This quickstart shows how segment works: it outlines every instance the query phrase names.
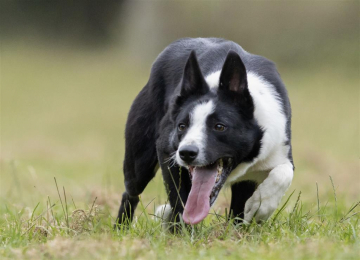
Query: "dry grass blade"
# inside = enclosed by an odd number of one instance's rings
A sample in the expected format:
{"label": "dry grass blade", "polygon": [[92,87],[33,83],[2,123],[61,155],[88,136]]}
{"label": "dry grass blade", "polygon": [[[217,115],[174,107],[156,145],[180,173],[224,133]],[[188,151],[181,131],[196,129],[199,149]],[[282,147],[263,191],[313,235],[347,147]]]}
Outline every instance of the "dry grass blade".
{"label": "dry grass blade", "polygon": [[349,216],[349,214],[355,210],[355,208],[356,208],[360,205],[360,201],[358,201],[358,202],[353,205],[355,206],[352,206],[346,214],[341,218],[339,222],[341,223],[355,215],[356,215],[360,212],[356,212]]}
{"label": "dry grass blade", "polygon": [[322,218],[320,212],[320,205],[319,192],[318,183],[316,182],[317,197],[317,208],[318,208],[317,212],[320,219],[321,222],[322,220]]}
{"label": "dry grass blade", "polygon": [[81,209],[78,209],[74,211],[73,212],[71,216],[72,216],[72,222],[71,229],[77,233],[79,233],[83,232],[85,223],[88,221],[91,215],[87,215],[85,211]]}
{"label": "dry grass blade", "polygon": [[[53,210],[51,207],[50,211],[55,224],[56,224],[56,221]],[[48,202],[50,206],[51,204],[50,197],[48,195]]]}
{"label": "dry grass blade", "polygon": [[[181,198],[179,191],[181,187],[180,185],[179,189],[177,188],[176,183],[173,177],[173,175],[170,168],[168,166],[168,169],[170,173],[170,175],[174,184],[175,188],[176,192],[177,190],[178,198],[179,198],[181,203],[183,207],[184,209],[185,207],[185,206]],[[181,167],[180,168],[181,170]]]}
{"label": "dry grass blade", "polygon": [[[140,218],[143,214],[147,208],[155,199],[155,196],[143,209],[141,213],[138,218]],[[140,201],[142,206],[143,206],[141,200]]]}
{"label": "dry grass blade", "polygon": [[69,219],[68,210],[67,199],[65,189],[63,185],[63,190],[65,202],[66,215],[65,216],[66,223],[68,228],[70,227],[69,224]]}
{"label": "dry grass blade", "polygon": [[[47,212],[55,206],[57,204],[53,204],[50,208],[47,209],[43,212],[36,218],[32,221],[35,222]],[[22,236],[26,234],[28,232],[37,224],[35,223],[32,225],[22,234],[20,235]]]}
{"label": "dry grass blade", "polygon": [[272,225],[273,223],[274,225],[275,221],[280,214],[285,208],[293,194],[294,194],[295,190],[289,195],[289,196],[283,205],[278,211],[274,217],[272,221]]}
{"label": "dry grass blade", "polygon": [[96,201],[97,199],[97,198],[96,196],[93,202],[92,206],[90,210],[89,215],[91,215],[93,209]]}
{"label": "dry grass blade", "polygon": [[337,203],[337,197],[335,188],[333,180],[331,176],[329,176],[331,182],[334,195],[335,203],[335,216],[337,217],[338,210]]}
{"label": "dry grass blade", "polygon": [[65,208],[64,207],[61,197],[58,187],[57,181],[55,177],[54,178],[58,194],[62,207],[64,215],[66,216]]}
{"label": "dry grass blade", "polygon": [[75,209],[77,209],[76,205],[72,196],[70,195]]}
{"label": "dry grass blade", "polygon": [[300,191],[296,202],[291,213],[289,214],[292,215],[295,213],[295,212],[297,208],[300,201],[301,195],[301,191]]}

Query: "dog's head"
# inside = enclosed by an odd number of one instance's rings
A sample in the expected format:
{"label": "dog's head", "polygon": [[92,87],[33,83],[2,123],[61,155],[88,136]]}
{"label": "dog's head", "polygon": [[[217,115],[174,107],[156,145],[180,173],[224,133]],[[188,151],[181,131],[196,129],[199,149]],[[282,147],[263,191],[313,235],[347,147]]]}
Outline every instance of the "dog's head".
{"label": "dog's head", "polygon": [[185,222],[195,224],[205,218],[230,173],[239,163],[251,160],[259,151],[262,132],[254,117],[254,104],[248,88],[246,70],[242,60],[236,52],[230,51],[227,56],[220,75],[218,87],[211,89],[208,85],[201,72],[195,53],[191,52],[186,64],[181,84],[181,90],[174,103],[172,110],[172,119],[174,123],[174,134],[172,140],[172,146],[176,152],[176,160],[177,164],[188,169],[192,180],[192,187],[185,208],[183,216]]}

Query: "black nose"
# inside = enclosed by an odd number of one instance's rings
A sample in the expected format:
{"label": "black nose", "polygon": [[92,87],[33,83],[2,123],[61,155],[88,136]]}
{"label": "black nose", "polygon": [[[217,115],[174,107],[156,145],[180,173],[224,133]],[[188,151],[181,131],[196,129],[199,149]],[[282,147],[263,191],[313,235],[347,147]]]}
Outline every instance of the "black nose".
{"label": "black nose", "polygon": [[181,159],[187,163],[192,163],[190,162],[194,161],[198,154],[199,150],[196,146],[192,145],[188,145],[180,148],[179,153]]}

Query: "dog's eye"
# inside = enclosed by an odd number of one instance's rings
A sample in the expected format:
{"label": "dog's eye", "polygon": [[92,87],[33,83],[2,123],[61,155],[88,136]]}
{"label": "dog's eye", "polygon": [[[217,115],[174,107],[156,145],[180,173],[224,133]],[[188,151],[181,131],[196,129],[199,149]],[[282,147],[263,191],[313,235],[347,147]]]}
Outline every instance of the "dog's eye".
{"label": "dog's eye", "polygon": [[178,125],[178,130],[180,131],[184,131],[186,129],[186,125],[182,123]]}
{"label": "dog's eye", "polygon": [[215,132],[216,131],[222,132],[226,130],[226,126],[225,126],[221,124],[216,124],[214,128]]}

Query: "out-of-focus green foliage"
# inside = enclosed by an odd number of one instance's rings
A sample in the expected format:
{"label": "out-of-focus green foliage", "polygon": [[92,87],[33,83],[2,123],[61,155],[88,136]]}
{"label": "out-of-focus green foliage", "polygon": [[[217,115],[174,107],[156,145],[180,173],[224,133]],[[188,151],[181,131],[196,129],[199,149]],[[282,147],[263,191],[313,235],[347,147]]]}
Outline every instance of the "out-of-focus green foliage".
{"label": "out-of-focus green foliage", "polygon": [[127,51],[134,60],[153,60],[162,49],[171,42],[182,37],[221,37],[236,41],[247,50],[270,58],[285,66],[307,66],[324,62],[340,63],[353,69],[358,64],[359,38],[359,1],[198,1],[116,1],[112,0],[98,1],[42,1],[15,0],[11,1],[1,1],[0,16],[0,31],[3,39],[33,40],[38,39],[53,45],[72,47],[79,49],[94,47],[101,49],[113,45]]}

